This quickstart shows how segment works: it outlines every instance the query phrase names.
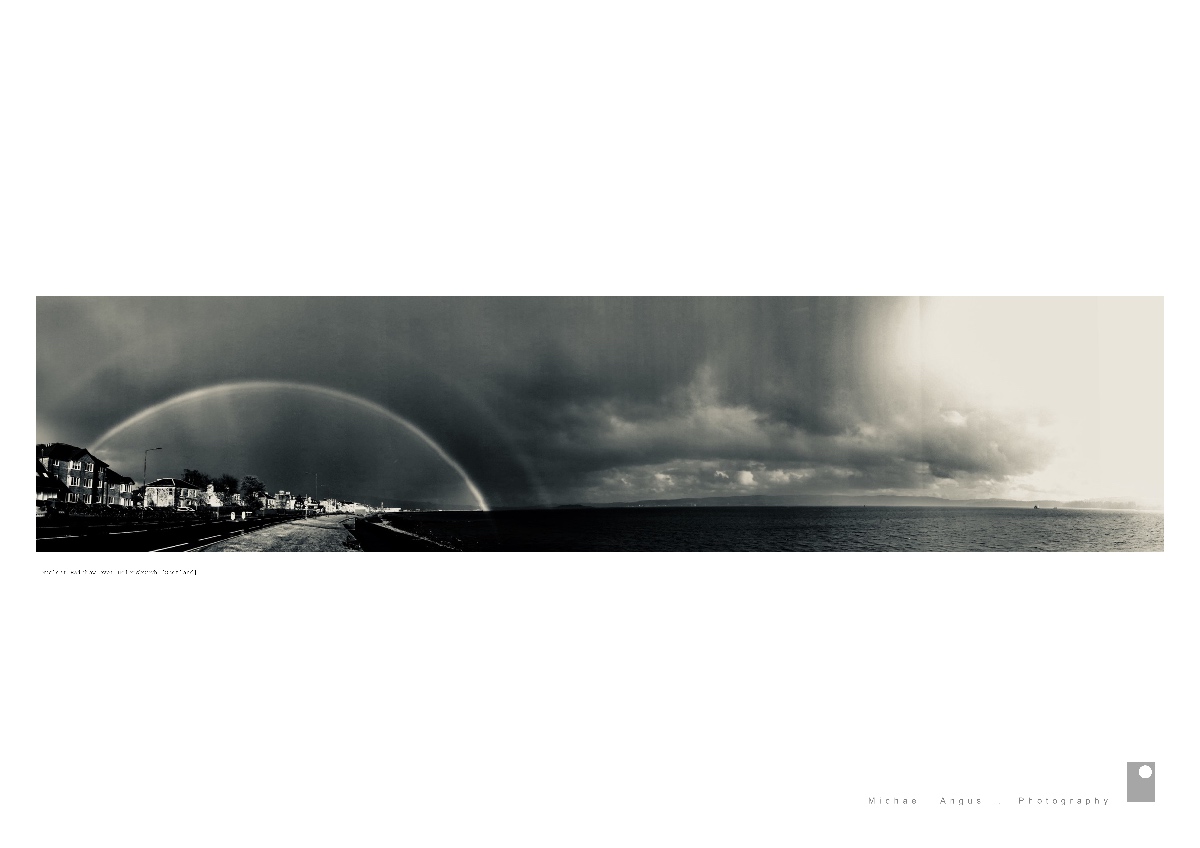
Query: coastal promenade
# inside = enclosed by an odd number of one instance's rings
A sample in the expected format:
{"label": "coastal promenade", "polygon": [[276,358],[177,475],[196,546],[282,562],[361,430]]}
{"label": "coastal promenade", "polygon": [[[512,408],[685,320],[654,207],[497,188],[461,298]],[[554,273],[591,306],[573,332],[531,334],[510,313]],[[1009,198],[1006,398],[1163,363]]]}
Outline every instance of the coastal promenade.
{"label": "coastal promenade", "polygon": [[345,526],[348,521],[348,515],[330,515],[302,519],[260,529],[247,534],[220,541],[206,547],[197,549],[197,552],[355,552],[361,550]]}
{"label": "coastal promenade", "polygon": [[37,537],[36,548],[37,552],[90,553],[182,552],[212,544],[218,541],[295,520],[293,515],[276,514],[239,521],[222,521],[185,514],[166,512],[143,519],[117,521],[94,516],[77,516],[57,517],[51,520],[39,518],[36,529]]}

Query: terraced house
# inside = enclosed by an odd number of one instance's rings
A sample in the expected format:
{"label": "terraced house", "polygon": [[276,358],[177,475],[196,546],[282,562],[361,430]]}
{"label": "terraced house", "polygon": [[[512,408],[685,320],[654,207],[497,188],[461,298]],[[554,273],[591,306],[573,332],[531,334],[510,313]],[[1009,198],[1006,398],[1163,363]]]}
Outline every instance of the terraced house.
{"label": "terraced house", "polygon": [[61,497],[64,501],[68,493],[66,485],[55,475],[51,475],[38,460],[36,481],[37,501],[40,507],[45,501],[58,501]]}
{"label": "terraced house", "polygon": [[133,506],[132,500],[136,485],[133,479],[117,473],[110,466],[105,473],[108,487],[108,503],[121,506]]}
{"label": "terraced house", "polygon": [[133,480],[115,472],[105,463],[94,456],[86,449],[63,443],[37,444],[37,461],[48,475],[57,479],[66,487],[57,491],[57,499],[70,503],[131,505]]}

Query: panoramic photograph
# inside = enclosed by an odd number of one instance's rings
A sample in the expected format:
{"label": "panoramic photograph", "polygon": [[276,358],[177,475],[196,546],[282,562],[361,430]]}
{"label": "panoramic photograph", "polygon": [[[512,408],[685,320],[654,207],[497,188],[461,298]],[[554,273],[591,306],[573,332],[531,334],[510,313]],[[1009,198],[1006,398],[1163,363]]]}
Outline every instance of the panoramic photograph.
{"label": "panoramic photograph", "polygon": [[838,551],[1164,551],[1164,299],[1099,297],[271,297],[38,297],[36,332],[37,552]]}

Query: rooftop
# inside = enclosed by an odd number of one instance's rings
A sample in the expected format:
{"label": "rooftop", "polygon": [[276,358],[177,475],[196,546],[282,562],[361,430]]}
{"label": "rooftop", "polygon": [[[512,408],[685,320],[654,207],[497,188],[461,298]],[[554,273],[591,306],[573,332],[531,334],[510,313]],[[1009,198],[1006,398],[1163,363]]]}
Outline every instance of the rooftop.
{"label": "rooftop", "polygon": [[147,484],[147,488],[188,488],[193,489],[198,488],[185,481],[170,477],[166,478],[160,478]]}
{"label": "rooftop", "polygon": [[75,461],[86,457],[107,469],[107,464],[90,454],[87,449],[63,443],[37,444],[37,458],[47,457],[53,459]]}

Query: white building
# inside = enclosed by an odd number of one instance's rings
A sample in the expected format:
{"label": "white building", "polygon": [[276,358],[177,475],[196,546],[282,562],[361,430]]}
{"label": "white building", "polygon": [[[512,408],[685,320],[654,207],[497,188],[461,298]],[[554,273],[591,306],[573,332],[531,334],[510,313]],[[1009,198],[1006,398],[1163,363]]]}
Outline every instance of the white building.
{"label": "white building", "polygon": [[202,493],[196,488],[184,481],[173,478],[161,478],[148,484],[145,493],[144,505],[148,507],[164,507],[177,508],[182,507],[195,508],[200,499]]}

